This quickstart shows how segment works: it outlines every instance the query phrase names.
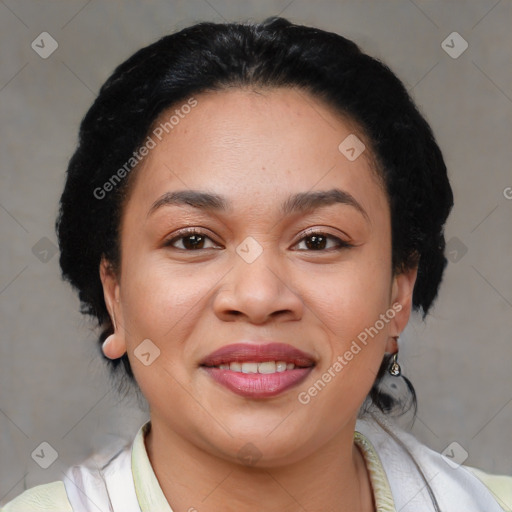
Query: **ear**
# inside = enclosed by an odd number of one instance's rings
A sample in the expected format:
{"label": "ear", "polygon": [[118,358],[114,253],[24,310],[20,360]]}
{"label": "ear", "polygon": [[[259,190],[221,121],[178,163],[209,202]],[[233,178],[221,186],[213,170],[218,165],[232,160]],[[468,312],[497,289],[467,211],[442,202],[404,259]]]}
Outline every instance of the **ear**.
{"label": "ear", "polygon": [[417,276],[417,267],[410,269],[406,269],[394,276],[391,289],[391,307],[396,313],[390,324],[390,336],[387,343],[386,351],[390,353],[395,353],[397,349],[396,341],[393,337],[398,337],[405,328],[409,320],[412,308],[412,299],[414,287]]}
{"label": "ear", "polygon": [[123,327],[124,323],[120,301],[120,285],[117,277],[111,265],[105,257],[102,257],[99,270],[102,284],[105,302],[111,318],[114,329],[114,333],[107,338],[103,345],[103,351],[106,357],[113,359],[120,358],[127,350],[126,345],[124,328]]}

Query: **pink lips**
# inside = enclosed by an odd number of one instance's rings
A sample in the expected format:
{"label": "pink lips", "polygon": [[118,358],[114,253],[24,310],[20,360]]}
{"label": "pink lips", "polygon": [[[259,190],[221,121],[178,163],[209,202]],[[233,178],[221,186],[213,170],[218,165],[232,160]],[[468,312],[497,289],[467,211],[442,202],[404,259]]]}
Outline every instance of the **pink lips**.
{"label": "pink lips", "polygon": [[[265,398],[275,396],[296,385],[303,381],[312,370],[315,364],[314,358],[303,352],[289,345],[281,343],[259,344],[239,343],[223,347],[214,352],[204,359],[201,365],[210,376],[217,382],[235,393],[245,397],[256,398]],[[245,373],[217,367],[222,364],[253,362],[265,362],[267,361],[282,361],[295,364],[294,369],[269,374],[251,373]]]}

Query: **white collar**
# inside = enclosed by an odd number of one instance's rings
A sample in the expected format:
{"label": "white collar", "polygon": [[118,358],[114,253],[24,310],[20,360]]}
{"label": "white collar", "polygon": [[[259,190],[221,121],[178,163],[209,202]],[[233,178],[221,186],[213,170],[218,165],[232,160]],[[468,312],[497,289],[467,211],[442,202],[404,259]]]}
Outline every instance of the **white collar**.
{"label": "white collar", "polygon": [[[385,416],[377,413],[365,419],[359,419],[356,424],[355,441],[363,450],[374,488],[378,512],[437,512],[429,492],[431,488],[441,512],[504,512],[479,479],[462,466],[454,468],[447,463],[444,457],[421,444],[411,435],[389,423]],[[132,444],[128,445],[105,458],[93,457],[81,464],[68,469],[64,481],[69,500],[74,510],[84,512],[172,512],[155,475],[145,448],[144,437],[150,427],[150,421],[141,426]]]}

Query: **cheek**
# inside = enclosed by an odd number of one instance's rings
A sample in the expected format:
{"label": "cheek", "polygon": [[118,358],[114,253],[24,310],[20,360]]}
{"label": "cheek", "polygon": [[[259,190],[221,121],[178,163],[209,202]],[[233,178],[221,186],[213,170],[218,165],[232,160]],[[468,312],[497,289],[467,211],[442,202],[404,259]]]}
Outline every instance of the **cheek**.
{"label": "cheek", "polygon": [[390,263],[384,258],[369,254],[363,256],[361,250],[361,257],[357,256],[341,265],[335,270],[327,273],[321,269],[310,271],[301,292],[309,307],[314,308],[332,334],[344,339],[348,337],[357,335],[361,330],[374,324],[378,318],[389,306],[391,279]]}
{"label": "cheek", "polygon": [[379,319],[390,307],[389,303],[391,282],[391,265],[386,246],[383,240],[381,245],[369,246],[353,257],[335,271],[327,274],[320,269],[308,279],[308,289],[303,291],[304,296],[309,296],[311,309],[320,320],[320,325],[325,334],[324,361],[315,378],[329,383],[323,388],[321,383],[317,386],[322,392],[312,389],[311,404],[321,418],[330,411],[336,411],[340,418],[349,411],[357,411],[373,384],[384,354],[389,324]]}
{"label": "cheek", "polygon": [[[126,278],[123,283],[121,297],[126,328],[125,332],[128,354],[135,378],[143,393],[153,405],[158,403],[165,408],[171,399],[175,407],[186,407],[186,403],[179,403],[183,390],[178,383],[185,384],[188,379],[187,366],[184,362],[190,362],[185,353],[191,349],[190,344],[183,342],[190,338],[197,323],[197,316],[208,299],[209,293],[218,277],[211,273],[191,272],[189,268],[174,266],[171,271],[169,262],[163,256],[155,254],[144,258],[135,255],[125,269]],[[138,345],[148,338],[157,348],[158,355],[150,365],[146,366],[136,357]],[[186,392],[182,399],[187,400]]]}
{"label": "cheek", "polygon": [[222,276],[221,269],[209,267],[205,270],[201,270],[201,265],[171,265],[164,251],[157,251],[146,255],[133,254],[123,271],[126,278],[122,281],[121,294],[126,331],[127,346],[133,351],[142,340],[149,338],[161,350],[162,360],[178,358],[178,352],[192,349],[182,341],[190,337],[198,321],[198,317],[207,305],[216,284]]}
{"label": "cheek", "polygon": [[[332,276],[324,279],[324,294],[317,288],[308,292],[316,306],[315,317],[320,319],[320,325],[324,333],[324,359],[309,387],[300,389],[299,401],[309,412],[308,417],[324,418],[329,417],[334,419],[316,427],[323,429],[326,437],[332,435],[347,418],[356,414],[371,388],[374,382],[384,354],[389,324],[383,323],[379,319],[389,308],[390,273],[382,269],[369,274],[366,267],[360,275],[353,269],[349,272],[340,272],[336,280]],[[377,331],[374,327],[379,322]]]}

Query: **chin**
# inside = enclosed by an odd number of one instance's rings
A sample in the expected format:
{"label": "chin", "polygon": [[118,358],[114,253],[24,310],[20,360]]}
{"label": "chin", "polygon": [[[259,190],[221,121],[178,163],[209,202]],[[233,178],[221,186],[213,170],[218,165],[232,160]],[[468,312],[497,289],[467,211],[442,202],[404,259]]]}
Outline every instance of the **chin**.
{"label": "chin", "polygon": [[222,438],[206,440],[217,456],[243,466],[259,468],[267,468],[284,466],[295,463],[317,450],[321,442],[316,443],[310,438],[304,437],[304,432],[286,427],[279,433],[279,422],[274,422],[270,429],[267,424],[262,430],[252,427],[250,431],[243,425],[229,425],[229,431],[233,437],[222,434]]}

